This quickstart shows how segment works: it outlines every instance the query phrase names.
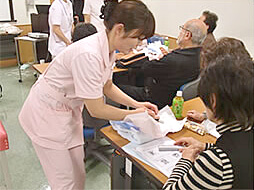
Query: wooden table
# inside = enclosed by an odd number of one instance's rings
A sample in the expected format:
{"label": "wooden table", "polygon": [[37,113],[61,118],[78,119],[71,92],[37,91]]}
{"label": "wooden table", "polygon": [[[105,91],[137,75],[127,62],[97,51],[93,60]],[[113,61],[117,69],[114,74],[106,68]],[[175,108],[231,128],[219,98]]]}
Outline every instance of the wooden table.
{"label": "wooden table", "polygon": [[50,63],[44,63],[40,64],[33,64],[32,67],[40,74],[41,74],[45,71],[49,64]]}
{"label": "wooden table", "polygon": [[[45,63],[41,64],[33,64],[32,67],[40,74],[41,74],[45,71],[49,64],[50,63]],[[129,69],[125,69],[117,68],[115,67],[113,71],[115,73],[126,71]]]}
{"label": "wooden table", "polygon": [[[159,187],[160,187],[166,182],[167,178],[167,177],[156,169],[144,163],[136,158],[131,156],[124,152],[121,148],[125,145],[129,143],[129,141],[123,138],[114,130],[113,130],[112,126],[101,128],[101,132],[105,138],[109,141],[116,150],[120,152],[120,154],[124,156],[130,160],[134,164],[154,183]],[[169,133],[167,136],[175,140],[179,139],[181,137],[192,137],[203,142],[206,142],[215,143],[216,139],[216,138],[208,134],[206,134],[203,136],[197,134],[185,128],[182,129],[182,130],[176,133]],[[184,102],[183,115],[185,117],[188,110],[190,110],[194,109],[200,112],[202,112],[205,110],[205,106],[200,98],[197,98]]]}

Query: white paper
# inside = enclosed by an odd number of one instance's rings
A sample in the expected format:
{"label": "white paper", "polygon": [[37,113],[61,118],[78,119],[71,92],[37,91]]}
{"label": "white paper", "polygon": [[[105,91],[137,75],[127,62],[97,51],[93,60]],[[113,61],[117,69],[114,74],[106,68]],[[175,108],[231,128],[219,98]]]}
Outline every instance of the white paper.
{"label": "white paper", "polygon": [[125,160],[125,170],[126,174],[130,177],[132,177],[132,163],[127,157]]}
{"label": "white paper", "polygon": [[137,153],[136,148],[138,145],[134,143],[131,142],[121,148],[128,154],[138,159],[144,163],[152,167],[158,169],[153,165],[151,165],[153,164],[143,158],[142,156]]}
{"label": "white paper", "polygon": [[205,128],[206,132],[212,135],[217,138],[219,138],[221,135],[217,132],[216,128],[217,124],[207,119],[205,120],[201,123]]}
{"label": "white paper", "polygon": [[163,56],[162,51],[161,53],[160,47],[162,47],[167,50],[169,48],[166,46],[161,44],[161,41],[156,41],[152,43],[141,45],[143,46],[136,48],[138,49],[133,49],[133,52],[136,53],[145,53],[145,55],[149,58],[150,62],[152,60],[159,60],[160,57]]}
{"label": "white paper", "polygon": [[133,146],[128,145],[127,149],[133,149],[131,150],[126,150],[125,145],[123,148],[127,153],[131,155],[136,157],[145,163],[158,170],[162,173],[168,177],[169,177],[172,172],[173,169],[181,157],[181,153],[178,151],[159,151],[158,146],[161,145],[173,145],[175,141],[167,137],[162,137],[164,138],[157,139],[141,145],[136,146],[131,145]]}
{"label": "white paper", "polygon": [[126,122],[130,122],[134,124],[135,126],[139,127],[140,131],[144,133],[149,135],[154,138],[159,138],[164,137],[170,132],[177,132],[181,130],[186,120],[186,118],[180,121],[176,120],[176,119],[170,108],[166,105],[164,108],[160,110],[158,114],[160,118],[159,122],[155,120],[146,112],[139,113],[127,115],[124,120]]}
{"label": "white paper", "polygon": [[168,132],[170,132],[174,133],[179,131],[183,128],[185,121],[186,123],[186,118],[185,118],[182,120],[176,120],[176,119],[172,111],[169,106],[166,106],[160,110],[158,114],[160,117],[159,123],[160,127],[163,131],[166,130],[168,134]]}

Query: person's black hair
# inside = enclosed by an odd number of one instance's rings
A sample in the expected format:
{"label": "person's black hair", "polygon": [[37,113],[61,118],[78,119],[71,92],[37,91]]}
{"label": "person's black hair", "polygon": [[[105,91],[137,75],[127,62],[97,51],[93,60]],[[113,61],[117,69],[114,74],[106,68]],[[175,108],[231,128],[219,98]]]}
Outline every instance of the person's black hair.
{"label": "person's black hair", "polygon": [[117,1],[119,0],[104,0],[104,4],[101,9],[101,13],[100,18],[104,19],[104,23],[107,29],[111,30],[115,24],[122,23],[124,26],[126,34],[127,33],[134,29],[138,29],[137,36],[138,37],[142,35],[144,35],[146,39],[152,36],[153,36],[155,29],[155,20],[153,15],[144,3],[138,0],[124,0],[120,2]]}
{"label": "person's black hair", "polygon": [[218,17],[216,14],[209,11],[205,11],[202,13],[205,17],[205,21],[204,21],[206,25],[210,26],[209,27],[207,31],[207,33],[212,33],[215,29],[217,25]]}
{"label": "person's black hair", "polygon": [[[198,90],[199,95],[207,107],[212,110],[216,119],[224,121],[226,123],[233,121],[237,121],[245,128],[253,126],[254,122],[254,111],[253,113],[254,105],[253,101],[254,95],[254,65],[252,61],[244,59],[240,59],[230,55],[231,54],[227,54],[215,58],[202,73],[199,85]],[[216,100],[216,105],[214,110],[212,106],[213,104],[212,97],[214,93]]]}
{"label": "person's black hair", "polygon": [[79,23],[75,26],[72,37],[72,41],[75,42],[81,39],[89,36],[95,33],[97,33],[97,29],[96,28],[93,24],[87,23]]}

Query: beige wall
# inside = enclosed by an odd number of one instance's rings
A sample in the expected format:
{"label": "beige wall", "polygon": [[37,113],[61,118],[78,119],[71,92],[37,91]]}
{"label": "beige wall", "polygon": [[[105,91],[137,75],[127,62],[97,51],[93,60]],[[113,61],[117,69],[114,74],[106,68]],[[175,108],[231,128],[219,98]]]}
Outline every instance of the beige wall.
{"label": "beige wall", "polygon": [[153,13],[155,17],[156,21],[156,32],[162,34],[166,34],[177,38],[179,31],[178,26],[183,24],[188,20],[192,18],[198,18],[204,10],[209,10],[216,13],[219,18],[218,25],[214,33],[216,38],[218,39],[222,37],[233,37],[242,40],[246,46],[248,50],[254,58],[254,0],[141,0],[149,7]]}

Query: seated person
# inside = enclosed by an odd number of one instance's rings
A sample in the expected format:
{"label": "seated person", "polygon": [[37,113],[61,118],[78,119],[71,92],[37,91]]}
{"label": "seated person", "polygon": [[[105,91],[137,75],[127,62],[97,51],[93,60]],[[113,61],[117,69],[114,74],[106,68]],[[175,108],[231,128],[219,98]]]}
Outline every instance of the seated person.
{"label": "seated person", "polygon": [[81,39],[89,36],[95,33],[97,33],[97,30],[94,25],[93,25],[89,23],[79,23],[75,26],[72,36],[72,41],[75,42]]}
{"label": "seated person", "polygon": [[127,85],[119,85],[120,88],[129,95],[135,98],[140,101],[150,101],[157,105],[160,109],[167,105],[171,105],[172,100],[180,86],[186,83],[196,79],[199,75],[200,71],[200,52],[201,48],[200,46],[206,36],[207,28],[203,21],[196,19],[192,19],[187,22],[182,26],[179,27],[180,31],[177,42],[180,48],[172,51],[159,60],[147,61],[142,60],[138,63],[135,63],[136,67],[139,64],[142,69],[143,74],[145,79],[145,87],[139,87]]}
{"label": "seated person", "polygon": [[[223,37],[217,42],[215,47],[211,47],[208,49],[207,50],[204,55],[204,67],[205,67],[209,66],[206,64],[212,61],[211,60],[215,57],[216,57],[228,54],[228,55],[233,56],[237,59],[244,59],[249,62],[251,63],[252,58],[251,57],[248,51],[247,51],[243,42],[237,39],[228,37]],[[200,113],[194,110],[191,110],[187,112],[187,117],[191,118],[197,121],[201,122],[208,117],[206,115],[205,113]],[[241,63],[240,61],[239,64]]]}
{"label": "seated person", "polygon": [[203,21],[207,26],[207,36],[204,41],[203,44],[204,45],[211,43],[215,43],[216,41],[215,36],[214,38],[213,32],[217,26],[218,16],[216,14],[209,11],[204,11],[200,17],[199,19]]}
{"label": "seated person", "polygon": [[213,32],[217,26],[218,16],[216,14],[209,11],[204,11],[200,17],[199,19],[203,21],[207,26],[207,35],[203,43],[202,43],[201,60],[201,69],[205,68],[204,67],[203,57],[209,47],[214,47],[215,43],[216,45],[216,40],[213,34]]}
{"label": "seated person", "polygon": [[182,138],[175,142],[176,145],[186,145],[180,150],[182,153],[182,157],[173,170],[171,175],[163,188],[164,190],[177,189],[253,189],[253,134],[254,116],[253,107],[254,87],[253,83],[254,73],[254,68],[253,63],[244,59],[237,59],[233,56],[229,55],[214,57],[214,59],[205,70],[202,74],[198,89],[199,94],[205,105],[208,118],[217,124],[216,130],[222,135],[215,144],[206,144],[189,137]]}

